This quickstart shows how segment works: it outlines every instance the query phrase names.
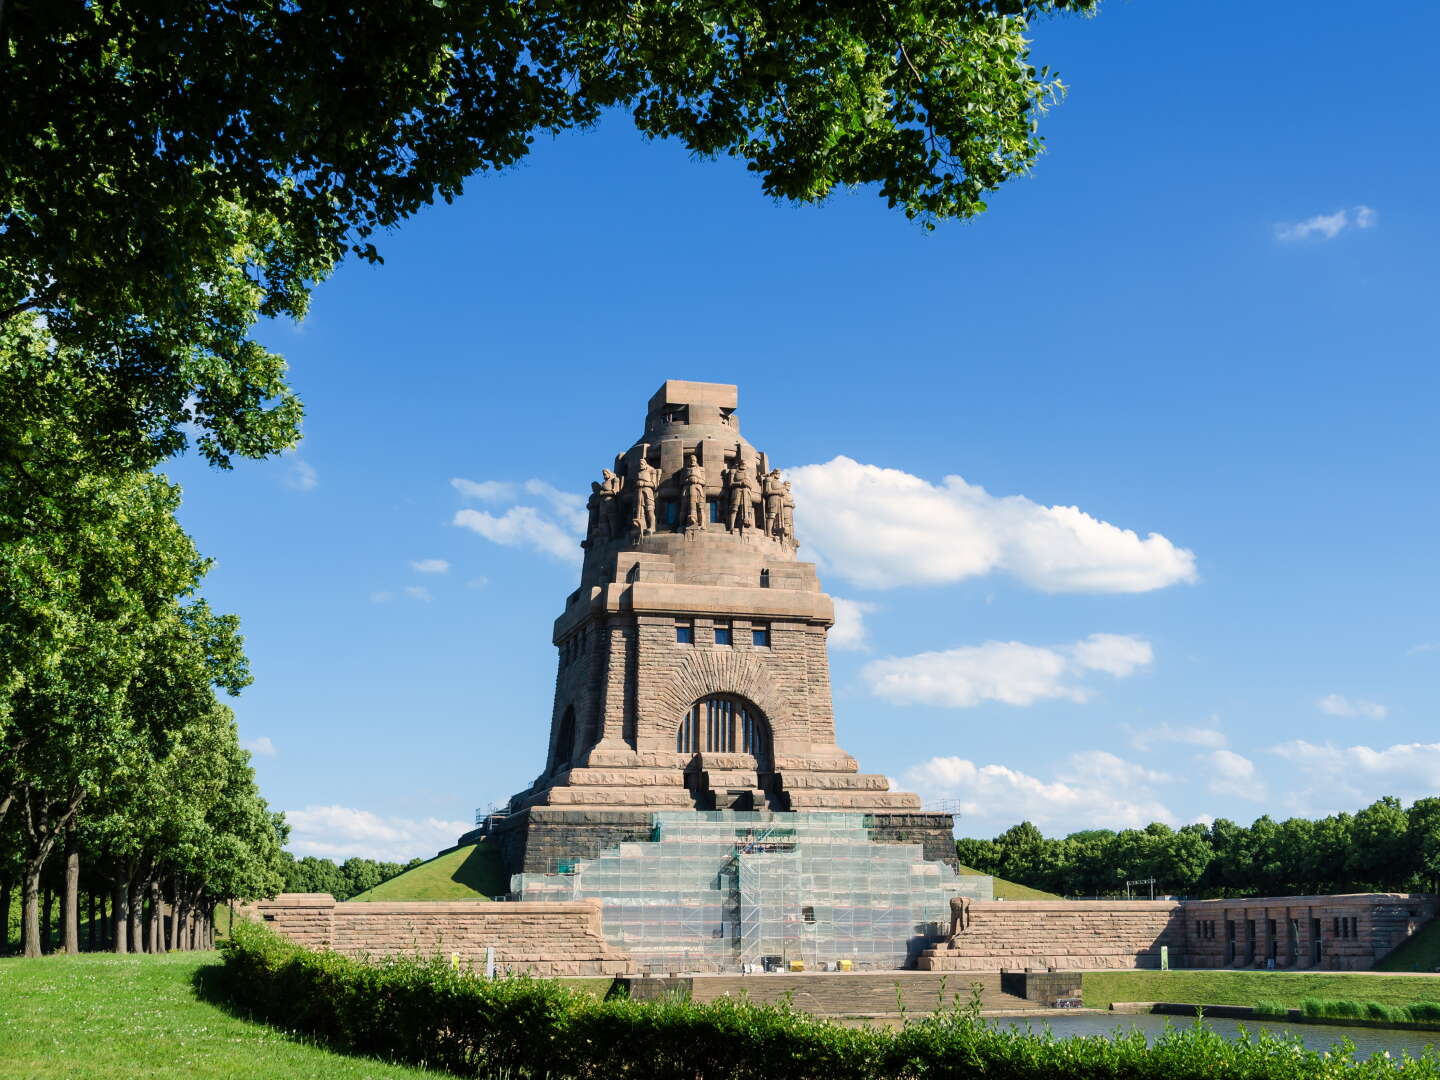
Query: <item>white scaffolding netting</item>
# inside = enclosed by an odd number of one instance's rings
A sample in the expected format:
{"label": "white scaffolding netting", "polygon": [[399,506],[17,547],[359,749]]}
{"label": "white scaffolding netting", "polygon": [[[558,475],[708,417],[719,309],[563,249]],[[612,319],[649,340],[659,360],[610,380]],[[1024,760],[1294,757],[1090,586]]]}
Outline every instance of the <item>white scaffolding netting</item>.
{"label": "white scaffolding netting", "polygon": [[992,898],[990,877],[959,877],[945,864],[925,861],[920,845],[879,844],[871,839],[862,814],[674,811],[655,813],[653,841],[622,844],[559,874],[516,874],[511,887],[521,900],[601,899],[606,938],[630,952],[640,970],[654,972],[740,971],[743,966],[799,962],[811,971],[846,960],[855,970],[903,968],[920,949],[948,932],[951,897]]}

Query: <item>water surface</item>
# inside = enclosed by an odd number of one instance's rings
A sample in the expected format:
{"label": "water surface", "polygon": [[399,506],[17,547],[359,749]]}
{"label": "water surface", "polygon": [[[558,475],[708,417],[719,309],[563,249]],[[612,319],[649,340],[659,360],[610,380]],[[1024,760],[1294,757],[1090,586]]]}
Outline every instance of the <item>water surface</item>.
{"label": "water surface", "polygon": [[[1398,1030],[1289,1023],[1273,1021],[1240,1021],[1207,1017],[1204,1022],[1217,1032],[1233,1040],[1242,1024],[1254,1035],[1261,1030],[1295,1036],[1309,1049],[1325,1050],[1345,1037],[1355,1044],[1358,1056],[1364,1057],[1385,1051],[1397,1056],[1402,1049],[1417,1057],[1429,1045],[1440,1039],[1440,1032]],[[989,1023],[1024,1028],[1028,1023],[1036,1032],[1047,1026],[1058,1037],[1113,1034],[1117,1030],[1141,1030],[1151,1042],[1164,1031],[1167,1023],[1179,1027],[1194,1024],[1193,1018],[1145,1014],[1066,1013],[1061,1009],[1038,1016],[995,1017]]]}

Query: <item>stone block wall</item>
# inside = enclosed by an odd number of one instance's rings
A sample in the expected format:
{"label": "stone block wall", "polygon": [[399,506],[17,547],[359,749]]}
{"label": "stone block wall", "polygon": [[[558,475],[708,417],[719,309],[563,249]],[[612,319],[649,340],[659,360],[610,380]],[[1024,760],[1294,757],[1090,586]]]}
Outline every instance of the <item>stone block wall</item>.
{"label": "stone block wall", "polygon": [[254,910],[271,928],[307,947],[329,949],[346,955],[377,957],[408,955],[458,957],[463,964],[483,968],[487,948],[493,948],[497,972],[544,976],[617,975],[634,970],[628,954],[602,937],[599,901],[509,903],[465,902],[337,902],[327,894],[282,894],[274,900],[259,903]]}
{"label": "stone block wall", "polygon": [[1108,969],[1159,968],[1160,946],[1169,946],[1172,966],[1178,966],[1179,954],[1185,943],[1184,913],[1180,904],[1167,901],[976,901],[952,900],[954,919],[951,939],[922,953],[916,966],[925,971],[982,971],[1040,969]]}
{"label": "stone block wall", "polygon": [[1186,950],[1191,967],[1270,968],[1336,970],[1367,970],[1437,914],[1437,897],[1422,894],[1366,893],[1350,894],[1188,901],[1183,904],[1186,916]]}

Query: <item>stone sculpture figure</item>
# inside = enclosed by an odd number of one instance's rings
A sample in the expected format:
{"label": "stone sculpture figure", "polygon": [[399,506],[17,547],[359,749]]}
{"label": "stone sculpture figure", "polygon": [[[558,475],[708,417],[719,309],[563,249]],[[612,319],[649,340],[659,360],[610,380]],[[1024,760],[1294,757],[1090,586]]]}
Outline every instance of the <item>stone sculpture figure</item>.
{"label": "stone sculpture figure", "polygon": [[605,497],[600,483],[592,482],[590,495],[586,505],[589,516],[587,530],[587,545],[592,547],[600,545],[610,539],[608,509],[605,505]]}
{"label": "stone sculpture figure", "polygon": [[780,535],[782,540],[798,547],[795,536],[794,527],[794,516],[795,500],[791,488],[791,482],[783,481],[781,532]]}
{"label": "stone sculpture figure", "polygon": [[783,506],[785,489],[780,470],[776,469],[766,474],[762,481],[762,492],[764,512],[764,530],[767,536],[780,540],[784,539],[784,517]]}
{"label": "stone sculpture figure", "polygon": [[622,535],[620,494],[623,486],[623,479],[610,469],[602,469],[602,481],[599,486],[600,506],[600,515],[604,519],[607,538],[618,537]]}
{"label": "stone sculpture figure", "polygon": [[707,479],[704,468],[697,464],[696,454],[686,454],[686,464],[681,474],[681,482],[684,495],[684,520],[686,528],[705,529],[707,514],[706,483]]}
{"label": "stone sculpture figure", "polygon": [[657,529],[656,508],[656,490],[660,477],[660,470],[647,462],[646,457],[649,448],[648,444],[642,444],[635,477],[635,504],[632,525],[640,536],[653,534]]}
{"label": "stone sculpture figure", "polygon": [[737,454],[734,466],[724,472],[723,476],[728,496],[727,519],[727,529],[732,532],[753,528],[752,492],[753,484],[740,452],[741,448],[737,445]]}

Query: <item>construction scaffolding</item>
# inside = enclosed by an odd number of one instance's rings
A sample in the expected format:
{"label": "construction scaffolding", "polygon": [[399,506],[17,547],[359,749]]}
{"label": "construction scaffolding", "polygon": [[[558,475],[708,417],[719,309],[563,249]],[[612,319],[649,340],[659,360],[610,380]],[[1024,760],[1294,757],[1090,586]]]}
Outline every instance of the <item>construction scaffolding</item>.
{"label": "construction scaffolding", "polygon": [[879,844],[871,839],[863,814],[712,811],[656,812],[651,842],[623,843],[593,859],[579,861],[565,873],[515,875],[511,887],[521,900],[601,899],[605,937],[628,950],[641,971],[670,973],[735,971],[799,963],[810,971],[846,962],[855,970],[897,969],[908,965],[919,951],[948,932],[952,896],[991,899],[990,877],[958,876],[945,864],[925,861],[920,845]]}

